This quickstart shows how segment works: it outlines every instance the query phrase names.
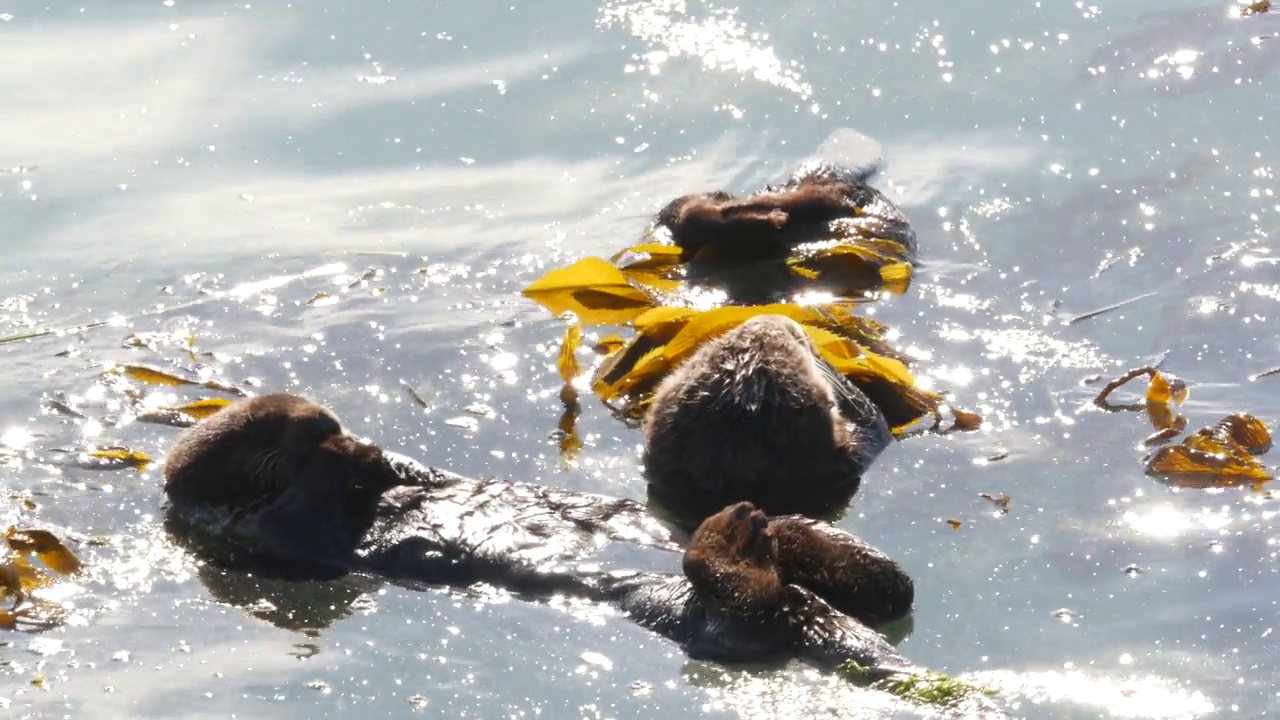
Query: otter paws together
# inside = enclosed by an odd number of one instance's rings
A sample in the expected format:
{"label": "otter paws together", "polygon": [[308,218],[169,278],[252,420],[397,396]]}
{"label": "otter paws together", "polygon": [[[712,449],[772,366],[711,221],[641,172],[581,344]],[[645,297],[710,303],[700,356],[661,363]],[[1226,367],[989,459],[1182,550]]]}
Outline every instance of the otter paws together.
{"label": "otter paws together", "polygon": [[[473,480],[424,466],[351,436],[331,412],[303,397],[277,393],[234,403],[181,434],[164,467],[171,528],[218,541],[200,546],[216,560],[230,557],[293,571],[294,576],[333,577],[357,571],[403,583],[463,586],[483,581],[533,599],[564,593],[616,605],[641,624],[688,648],[691,653],[740,662],[798,657],[828,668],[852,659],[882,675],[910,671],[912,666],[864,622],[885,622],[908,612],[912,601],[912,582],[891,560],[849,533],[803,517],[768,517],[749,503],[737,503],[710,516],[689,538],[633,501],[521,483]],[[665,572],[686,540],[682,574]],[[606,557],[625,558],[625,566],[606,567]]]}

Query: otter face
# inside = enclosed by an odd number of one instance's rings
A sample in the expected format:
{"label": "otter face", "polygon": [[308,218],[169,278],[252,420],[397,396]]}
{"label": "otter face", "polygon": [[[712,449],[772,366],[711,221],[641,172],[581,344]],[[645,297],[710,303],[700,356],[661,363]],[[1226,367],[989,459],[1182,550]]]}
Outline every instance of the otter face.
{"label": "otter face", "polygon": [[336,415],[303,397],[285,394],[272,394],[246,400],[226,408],[184,432],[172,449],[165,466],[165,489],[172,501],[185,506],[224,507],[235,510],[271,502],[286,492],[303,486],[310,492],[341,497],[379,484],[381,452],[376,446],[363,443],[346,433]]}

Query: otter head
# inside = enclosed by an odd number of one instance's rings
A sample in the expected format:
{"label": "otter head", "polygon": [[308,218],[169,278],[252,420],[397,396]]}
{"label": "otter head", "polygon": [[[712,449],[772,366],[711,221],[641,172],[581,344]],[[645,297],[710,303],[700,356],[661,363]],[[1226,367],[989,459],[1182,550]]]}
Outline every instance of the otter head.
{"label": "otter head", "polygon": [[657,388],[645,419],[644,467],[652,497],[673,514],[686,519],[701,519],[730,503],[748,500],[772,515],[796,513],[816,517],[830,517],[841,511],[856,491],[863,471],[892,438],[879,409],[820,356],[800,324],[782,315],[761,315],[750,319],[702,347],[673,371]]}
{"label": "otter head", "polygon": [[783,598],[783,585],[777,569],[777,544],[767,517],[750,503],[742,502],[728,507],[704,520],[691,537],[683,559],[683,569],[691,584],[702,597],[720,610],[739,616],[762,617],[775,613],[780,609]]}
{"label": "otter head", "polygon": [[346,433],[335,414],[305,398],[287,394],[270,394],[235,403],[185,431],[172,448],[165,465],[165,490],[173,504],[190,508],[223,508],[235,511],[269,504],[288,493],[302,491],[343,501],[353,494],[379,491],[390,482],[379,449]]}
{"label": "otter head", "polygon": [[670,234],[671,238],[682,250],[686,259],[694,258],[707,243],[715,238],[718,228],[723,222],[720,208],[732,200],[732,196],[722,191],[685,195],[671,201],[659,211],[655,219],[655,227],[664,227]]}

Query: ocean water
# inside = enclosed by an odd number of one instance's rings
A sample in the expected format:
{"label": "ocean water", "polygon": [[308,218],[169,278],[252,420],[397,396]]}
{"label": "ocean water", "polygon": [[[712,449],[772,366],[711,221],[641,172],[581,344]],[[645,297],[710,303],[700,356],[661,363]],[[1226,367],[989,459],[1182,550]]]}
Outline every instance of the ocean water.
{"label": "ocean water", "polygon": [[[176,428],[130,421],[103,368],[123,361],[210,367],[232,382],[305,393],[334,408],[354,430],[426,462],[477,477],[505,477],[643,499],[638,436],[589,401],[578,424],[585,445],[574,462],[557,451],[559,321],[519,292],[546,269],[636,242],[655,209],[685,191],[754,189],[813,152],[838,128],[853,128],[879,142],[885,169],[875,181],[914,221],[924,264],[908,293],[867,309],[920,358],[918,376],[987,418],[981,432],[913,438],[892,446],[872,468],[842,525],[894,555],[917,582],[912,620],[896,628],[902,652],[923,665],[1000,687],[1016,717],[1270,717],[1276,714],[1276,502],[1263,489],[1174,487],[1144,475],[1140,443],[1151,430],[1140,414],[1096,410],[1090,381],[1158,360],[1193,388],[1182,410],[1194,431],[1238,410],[1280,420],[1280,376],[1253,376],[1280,365],[1275,122],[1280,13],[1234,18],[1230,1],[859,3],[554,2],[506,3],[122,1],[70,3],[0,2],[0,338],[37,336],[0,343],[0,488],[34,501],[7,520],[61,529],[88,566],[69,594],[77,612],[57,630],[0,635],[0,703],[12,717],[923,717],[927,711],[802,668],[732,669],[690,660],[675,646],[600,608],[532,604],[478,591],[404,589],[367,580],[289,586],[203,566],[172,543],[160,523],[161,470],[90,471],[62,463],[57,448],[121,444],[161,458]],[[146,399],[162,406],[201,394],[166,387]],[[48,399],[72,400],[88,421],[48,409]],[[151,348],[125,344],[136,333],[158,333]],[[980,493],[1011,496],[1002,515]]]}

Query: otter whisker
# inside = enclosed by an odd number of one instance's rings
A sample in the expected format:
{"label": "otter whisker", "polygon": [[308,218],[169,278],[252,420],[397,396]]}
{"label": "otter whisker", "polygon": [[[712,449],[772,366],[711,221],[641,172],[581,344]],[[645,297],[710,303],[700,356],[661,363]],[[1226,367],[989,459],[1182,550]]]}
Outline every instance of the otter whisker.
{"label": "otter whisker", "polygon": [[248,477],[251,489],[255,493],[261,495],[273,495],[280,490],[277,479],[278,475],[276,466],[280,458],[280,450],[276,448],[268,448],[254,457],[252,464],[252,471]]}

